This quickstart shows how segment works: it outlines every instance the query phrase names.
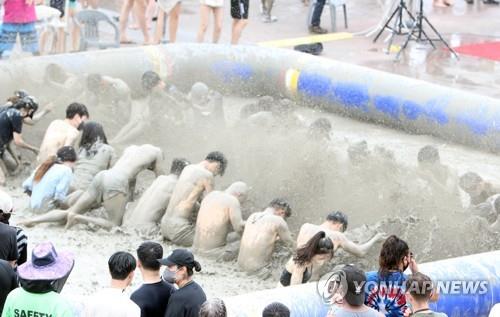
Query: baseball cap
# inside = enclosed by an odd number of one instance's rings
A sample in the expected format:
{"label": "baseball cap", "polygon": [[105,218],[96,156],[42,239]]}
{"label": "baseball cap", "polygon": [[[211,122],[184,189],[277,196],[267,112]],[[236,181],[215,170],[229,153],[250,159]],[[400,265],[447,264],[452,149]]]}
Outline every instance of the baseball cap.
{"label": "baseball cap", "polygon": [[11,197],[6,192],[2,191],[0,191],[0,212],[5,213],[9,213],[12,211],[13,207],[13,202]]}
{"label": "baseball cap", "polygon": [[366,278],[365,274],[362,270],[355,267],[351,265],[345,265],[342,270],[345,274],[347,289],[345,296],[345,300],[352,306],[363,306],[365,299],[365,294],[364,289],[366,282]]}
{"label": "baseball cap", "polygon": [[176,249],[166,258],[165,258],[158,260],[161,265],[170,266],[176,265],[177,266],[182,266],[187,267],[192,269],[200,266],[198,262],[194,260],[194,257],[192,253],[186,249]]}

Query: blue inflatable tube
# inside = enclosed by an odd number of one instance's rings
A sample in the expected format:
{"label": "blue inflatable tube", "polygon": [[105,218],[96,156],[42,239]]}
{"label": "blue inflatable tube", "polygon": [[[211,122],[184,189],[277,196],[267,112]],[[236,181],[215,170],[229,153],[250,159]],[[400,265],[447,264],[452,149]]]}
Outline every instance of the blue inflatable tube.
{"label": "blue inflatable tube", "polygon": [[[418,266],[421,272],[431,277],[439,292],[439,300],[431,305],[432,310],[445,313],[450,317],[487,317],[491,308],[496,303],[500,302],[500,251],[491,252],[421,264]],[[293,317],[326,317],[329,307],[324,304],[322,299],[318,293],[316,282],[302,285],[284,288],[279,288],[226,298],[224,300],[229,311],[229,316],[248,317],[260,316],[264,307],[273,302],[281,302],[289,307]]]}
{"label": "blue inflatable tube", "polygon": [[367,68],[287,50],[250,46],[232,46],[201,44],[174,44],[161,46],[151,46],[116,50],[94,51],[82,53],[30,58],[14,61],[0,61],[0,98],[5,99],[14,89],[25,88],[29,78],[39,78],[47,64],[56,63],[77,74],[99,73],[124,79],[133,88],[139,88],[142,72],[153,69],[168,81],[186,89],[196,81],[203,81],[211,87],[227,93],[249,96],[268,94],[278,96],[284,96],[302,101],[309,105],[355,118],[402,129],[411,133],[435,135],[449,141],[460,143],[495,152],[500,151],[500,100]]}

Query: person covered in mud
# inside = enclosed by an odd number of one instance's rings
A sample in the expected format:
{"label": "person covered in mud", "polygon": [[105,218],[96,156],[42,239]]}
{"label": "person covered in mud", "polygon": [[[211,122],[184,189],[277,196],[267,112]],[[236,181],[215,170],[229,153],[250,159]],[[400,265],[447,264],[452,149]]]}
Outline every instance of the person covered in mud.
{"label": "person covered in mud", "polygon": [[409,267],[413,275],[419,271],[418,266],[413,255],[410,251],[408,244],[397,236],[393,235],[386,239],[382,246],[379,257],[379,271],[371,272],[366,273],[365,302],[366,305],[378,311],[384,311],[386,317],[403,317],[408,310],[404,289],[406,281],[408,277],[404,273]]}
{"label": "person covered in mud", "polygon": [[[16,90],[12,96],[8,98],[6,103],[2,106],[0,106],[0,112],[9,108],[13,106],[19,102],[24,98],[29,97],[34,102],[36,102],[34,97],[29,95],[27,91],[20,89],[21,90]],[[42,109],[35,112],[32,117],[24,118],[23,123],[29,125],[33,125],[40,120],[45,116],[52,111],[54,105],[52,102],[48,104]]]}
{"label": "person covered in mud", "polygon": [[80,131],[83,127],[83,123],[89,118],[89,113],[85,105],[78,103],[71,103],[66,109],[66,118],[63,120],[58,119],[51,122],[46,131],[40,148],[40,152],[38,156],[38,162],[40,163],[45,161],[51,156],[55,155],[58,149],[64,146],[75,146],[80,135]]}
{"label": "person covered in mud", "polygon": [[294,243],[286,221],[291,215],[292,210],[289,204],[285,199],[277,198],[270,202],[268,206],[264,211],[254,213],[247,219],[241,241],[238,259],[238,264],[241,269],[251,274],[255,274],[264,279],[269,277],[271,273],[271,263],[272,255],[275,249],[276,243],[279,240],[288,247],[292,247]]}
{"label": "person covered in mud", "polygon": [[268,127],[273,125],[274,119],[271,110],[275,102],[273,97],[269,96],[263,96],[258,98],[257,102],[243,106],[240,111],[240,119],[245,121],[249,124],[254,126],[263,127]]}
{"label": "person covered in mud", "polygon": [[68,206],[73,205],[76,200],[88,187],[96,175],[101,171],[109,169],[116,160],[116,154],[114,149],[108,144],[106,135],[102,125],[93,121],[86,121],[83,126],[82,131],[82,135],[79,144],[78,159],[74,168],[71,189],[72,192],[68,198]]}
{"label": "person covered in mud", "polygon": [[330,121],[326,118],[318,118],[310,124],[309,128],[307,133],[309,137],[313,140],[321,142],[328,142],[331,140],[332,126]]}
{"label": "person covered in mud", "polygon": [[435,146],[427,145],[420,149],[417,156],[418,166],[418,173],[419,177],[427,182],[430,186],[439,191],[455,197],[458,199],[459,195],[457,183],[457,178],[447,166],[441,163],[439,151]]}
{"label": "person covered in mud", "polygon": [[320,231],[313,236],[304,246],[298,248],[292,258],[287,263],[281,275],[280,280],[281,287],[306,283],[312,278],[313,263],[320,263],[328,261],[333,257],[334,247],[332,240],[328,237],[324,231]]}
{"label": "person covered in mud", "polygon": [[199,208],[199,203],[203,197],[212,191],[214,187],[214,177],[218,175],[223,175],[226,169],[228,163],[224,154],[218,151],[214,151],[209,153],[203,161],[197,164],[192,164],[184,168],[175,187],[166,212],[161,221],[161,230],[164,237],[169,240],[179,245],[186,246],[191,246],[193,242],[194,232],[195,215]]}
{"label": "person covered in mud", "polygon": [[[78,199],[73,206],[66,210],[53,210],[46,214],[18,223],[30,226],[40,223],[51,222],[66,222],[66,228],[69,228],[78,223],[93,224],[108,229],[122,224],[126,204],[133,200],[136,178],[139,173],[145,170],[152,170],[157,176],[163,174],[162,166],[163,162],[163,154],[160,148],[147,144],[139,146],[133,145],[126,148],[120,158],[111,169],[99,172],[95,177],[87,189]],[[107,213],[107,219],[82,215],[91,209],[100,207],[103,206]]]}
{"label": "person covered in mud", "polygon": [[[335,252],[340,248],[349,253],[359,257],[364,257],[373,246],[378,243],[383,241],[386,237],[385,233],[378,233],[368,241],[362,244],[358,244],[348,239],[345,235],[348,225],[348,217],[343,212],[335,211],[328,214],[325,220],[321,225],[317,225],[306,223],[301,226],[297,239],[297,247],[303,247],[317,234],[323,231],[326,235],[333,243],[334,247],[333,251]],[[327,262],[322,259],[316,262],[313,258],[311,267],[313,272],[313,280],[318,279],[324,267]]]}
{"label": "person covered in mud", "polygon": [[214,90],[210,90],[207,85],[201,82],[196,82],[191,88],[188,97],[190,104],[190,106],[186,114],[187,119],[190,123],[198,128],[203,127],[223,126],[225,123],[225,118],[223,106],[223,98],[221,94]]}
{"label": "person covered in mud", "polygon": [[193,250],[198,253],[218,258],[222,256],[227,261],[235,258],[239,249],[239,241],[246,222],[242,219],[241,204],[247,197],[248,186],[243,182],[238,181],[232,184],[224,191],[213,191],[206,196],[201,203],[196,222]]}
{"label": "person covered in mud", "polygon": [[274,128],[278,128],[287,130],[291,127],[304,127],[303,120],[294,113],[296,106],[290,99],[275,100],[272,96],[263,96],[258,100],[256,105],[248,105],[242,108],[240,113],[240,117],[245,120],[248,124],[252,126],[270,129]]}
{"label": "person covered in mud", "polygon": [[54,63],[51,63],[46,66],[42,82],[37,84],[37,86],[42,85],[44,86],[44,93],[45,97],[54,98],[51,103],[55,106],[67,104],[73,101],[79,101],[84,98],[85,82],[82,78],[67,71],[59,65]]}
{"label": "person covered in mud", "polygon": [[129,113],[131,105],[131,92],[129,87],[122,79],[106,76],[102,76],[101,74],[93,73],[86,76],[87,102],[94,106],[102,105],[111,106],[107,113],[115,118],[121,118],[124,113]]}
{"label": "person covered in mud", "polygon": [[13,173],[15,174],[17,169],[21,166],[21,163],[18,155],[12,146],[11,141],[18,147],[24,148],[38,154],[38,149],[35,147],[25,142],[22,136],[22,131],[24,120],[33,117],[39,106],[31,96],[25,96],[12,105],[0,112],[0,185],[4,185],[6,180],[6,175],[9,175],[9,171],[5,163],[7,150],[15,163],[15,169]]}
{"label": "person covered in mud", "polygon": [[43,213],[51,209],[66,206],[67,196],[69,192],[73,176],[73,167],[77,159],[77,155],[73,146],[64,146],[57,151],[56,155],[50,157],[37,167],[30,177],[23,182],[22,186],[24,190],[30,197],[30,204],[31,210],[38,214]]}
{"label": "person covered in mud", "polygon": [[500,185],[495,185],[489,182],[487,182],[480,176],[474,172],[467,172],[460,177],[459,181],[459,185],[462,190],[467,193],[470,199],[470,205],[473,206],[478,205],[486,201],[490,197],[500,193]]}
{"label": "person covered in mud", "polygon": [[169,175],[162,175],[158,176],[142,195],[133,209],[127,212],[123,223],[127,226],[150,228],[159,223],[163,216],[167,208],[175,187],[181,174],[185,167],[189,165],[189,161],[183,158],[175,158],[172,162]]}

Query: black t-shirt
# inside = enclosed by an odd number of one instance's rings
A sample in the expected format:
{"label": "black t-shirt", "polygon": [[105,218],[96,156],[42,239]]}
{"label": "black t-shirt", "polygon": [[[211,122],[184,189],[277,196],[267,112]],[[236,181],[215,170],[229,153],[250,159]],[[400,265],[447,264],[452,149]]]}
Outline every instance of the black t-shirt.
{"label": "black t-shirt", "polygon": [[14,289],[18,287],[17,276],[11,266],[9,262],[0,259],[0,314],[1,316],[7,295]]}
{"label": "black t-shirt", "polygon": [[206,296],[203,290],[196,282],[192,281],[172,294],[164,317],[198,317],[201,305],[206,301]]}
{"label": "black t-shirt", "polygon": [[17,236],[16,229],[10,226],[0,222],[0,260],[10,261],[14,261],[18,259]]}
{"label": "black t-shirt", "polygon": [[131,300],[139,306],[141,310],[141,317],[163,317],[166,311],[169,301],[171,294],[175,292],[175,288],[171,285],[163,281],[152,284],[144,284],[131,295]]}
{"label": "black t-shirt", "polygon": [[23,119],[21,115],[20,111],[14,108],[8,108],[8,109],[0,112],[0,150],[6,145],[12,141],[14,132],[18,133],[22,133]]}

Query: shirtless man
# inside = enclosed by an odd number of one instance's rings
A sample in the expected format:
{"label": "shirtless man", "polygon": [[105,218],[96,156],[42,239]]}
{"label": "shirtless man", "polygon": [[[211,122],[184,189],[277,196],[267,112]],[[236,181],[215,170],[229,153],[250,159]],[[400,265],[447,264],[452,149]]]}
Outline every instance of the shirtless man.
{"label": "shirtless man", "polygon": [[461,176],[459,180],[459,184],[460,188],[468,194],[470,199],[470,205],[473,206],[480,204],[484,202],[490,197],[496,194],[500,194],[500,186],[496,186],[490,183],[483,180],[483,178],[476,173],[472,172],[468,172]]}
{"label": "shirtless man", "polygon": [[[383,233],[377,233],[374,237],[364,244],[356,244],[347,238],[344,233],[346,231],[348,223],[347,216],[343,213],[338,211],[328,214],[325,221],[321,225],[317,225],[306,223],[301,226],[297,239],[297,247],[303,246],[317,233],[321,231],[325,232],[327,236],[331,239],[334,245],[334,252],[340,248],[341,248],[347,252],[359,257],[364,257],[371,248],[377,243],[384,241],[387,236]],[[318,279],[322,268],[326,263],[313,263],[313,278]]]}
{"label": "shirtless man", "polygon": [[[108,229],[122,224],[126,203],[132,200],[137,175],[144,170],[151,170],[158,176],[164,174],[161,166],[163,162],[163,154],[160,148],[147,144],[139,146],[133,145],[126,148],[123,154],[111,169],[99,172],[87,189],[78,199],[74,205],[67,210],[53,210],[44,215],[22,222],[25,225],[29,226],[40,223],[49,222],[62,222],[66,221],[66,229],[77,223],[91,223],[104,228]],[[102,205],[108,213],[108,219],[96,218],[82,215],[91,209],[100,207]]]}
{"label": "shirtless man", "polygon": [[103,76],[99,74],[89,74],[86,81],[88,94],[92,105],[105,105],[112,106],[113,112],[120,115],[129,109],[131,101],[131,92],[129,87],[122,79],[107,76]]}
{"label": "shirtless man", "polygon": [[172,163],[169,175],[161,175],[155,179],[155,180],[142,195],[135,207],[127,212],[124,221],[124,225],[143,228],[150,228],[158,224],[165,212],[179,177],[186,166],[187,166],[191,163],[185,159],[175,158]]}
{"label": "shirtless man", "polygon": [[38,162],[40,163],[45,161],[51,156],[56,154],[58,149],[64,146],[75,146],[79,136],[79,129],[81,129],[82,125],[89,117],[88,111],[85,105],[77,103],[71,103],[66,110],[66,119],[64,120],[57,119],[52,122],[47,129],[43,139],[38,157]]}
{"label": "shirtless man", "polygon": [[227,165],[227,160],[221,152],[216,151],[208,154],[204,160],[198,164],[191,164],[184,169],[175,188],[171,198],[166,212],[161,221],[161,228],[163,236],[167,239],[179,245],[186,246],[191,246],[193,242],[194,230],[194,224],[196,221],[196,211],[199,209],[197,205],[202,200],[203,196],[211,192],[214,186],[214,177],[218,175],[223,175]]}
{"label": "shirtless man", "polygon": [[249,273],[256,274],[262,278],[267,278],[270,274],[270,263],[275,246],[276,241],[279,239],[288,246],[293,246],[293,241],[287,224],[285,219],[291,216],[291,209],[288,203],[284,200],[279,198],[273,200],[264,211],[254,213],[247,219],[241,242],[238,258],[238,264],[241,269]]}
{"label": "shirtless man", "polygon": [[420,149],[417,156],[418,164],[418,173],[420,177],[428,182],[432,186],[443,191],[445,193],[458,197],[459,195],[456,177],[447,166],[441,163],[438,149],[433,146],[428,145]]}
{"label": "shirtless man", "polygon": [[[244,182],[235,182],[224,191],[213,191],[204,198],[200,206],[196,224],[193,248],[195,252],[218,257],[224,253],[224,260],[229,260],[235,257],[239,248],[239,237],[243,231],[245,222],[242,218],[241,203],[246,199],[248,187]],[[231,229],[238,237],[229,237]]]}
{"label": "shirtless man", "polygon": [[225,122],[223,103],[223,99],[221,94],[213,90],[210,90],[206,84],[198,82],[192,86],[188,96],[191,106],[186,115],[187,118],[191,118],[193,124],[199,128],[200,125],[203,126],[213,127],[213,125],[219,126]]}

